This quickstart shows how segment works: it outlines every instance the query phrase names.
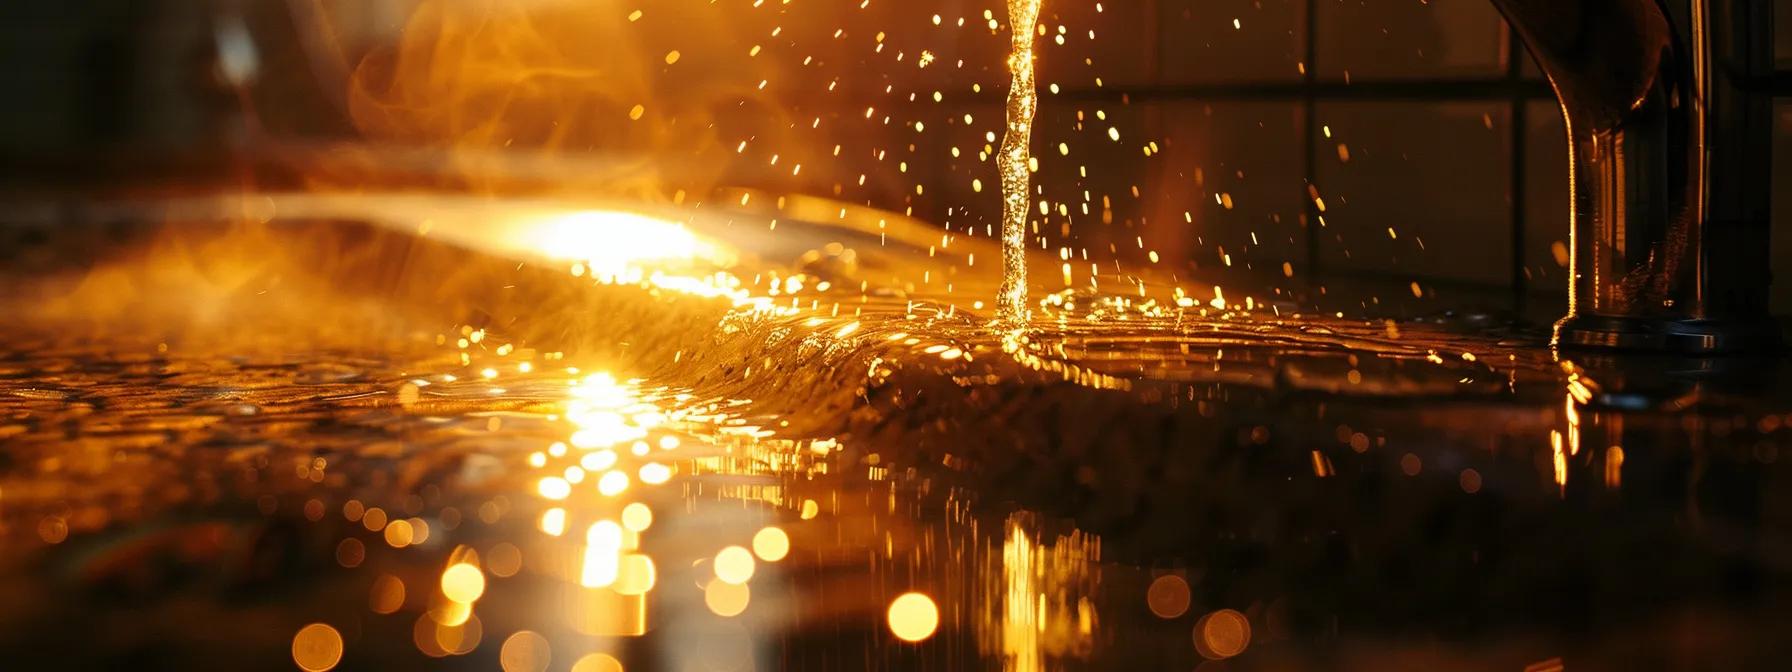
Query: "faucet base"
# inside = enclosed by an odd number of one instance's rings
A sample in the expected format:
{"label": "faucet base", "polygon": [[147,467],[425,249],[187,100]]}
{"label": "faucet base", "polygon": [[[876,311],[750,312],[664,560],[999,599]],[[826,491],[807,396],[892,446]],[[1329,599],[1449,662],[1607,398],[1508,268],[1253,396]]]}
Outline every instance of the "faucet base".
{"label": "faucet base", "polygon": [[1556,323],[1553,344],[1558,349],[1604,350],[1682,354],[1765,354],[1777,351],[1781,344],[1780,326],[1771,318],[1741,319],[1656,319],[1587,315],[1571,315]]}

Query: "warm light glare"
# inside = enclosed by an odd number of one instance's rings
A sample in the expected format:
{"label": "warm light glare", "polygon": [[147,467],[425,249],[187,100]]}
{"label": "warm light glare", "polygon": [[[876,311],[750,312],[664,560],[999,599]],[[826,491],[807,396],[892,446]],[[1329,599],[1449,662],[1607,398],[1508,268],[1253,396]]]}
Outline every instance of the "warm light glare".
{"label": "warm light glare", "polygon": [[911,592],[902,595],[895,599],[888,608],[887,615],[888,624],[892,633],[900,639],[910,642],[919,642],[932,636],[938,627],[939,619],[938,609],[931,597],[917,592]]}
{"label": "warm light glare", "polygon": [[556,507],[543,512],[540,522],[540,529],[545,533],[552,536],[560,536],[564,533],[566,525],[566,510]]}
{"label": "warm light glare", "polygon": [[537,249],[555,259],[583,262],[592,276],[598,278],[616,278],[648,262],[691,259],[714,254],[681,224],[633,213],[592,210],[556,216],[539,229],[535,239]]}
{"label": "warm light glare", "polygon": [[756,533],[752,541],[753,553],[762,560],[769,562],[776,562],[784,558],[789,552],[790,541],[788,535],[780,528],[773,526],[769,526]]}
{"label": "warm light glare", "polygon": [[384,530],[384,537],[389,546],[396,548],[404,547],[413,543],[415,532],[409,520],[393,520]]}
{"label": "warm light glare", "polygon": [[606,496],[616,496],[627,490],[630,480],[625,472],[612,470],[606,473],[598,480],[598,488],[600,493]]}
{"label": "warm light glare", "polygon": [[638,533],[646,530],[653,524],[653,514],[651,508],[641,502],[635,502],[624,507],[621,516],[622,525],[629,531]]}
{"label": "warm light glare", "polygon": [[643,554],[628,554],[621,558],[614,587],[615,592],[624,595],[643,595],[652,590],[657,583],[657,569],[651,558]]}
{"label": "warm light glare", "polygon": [[732,617],[744,612],[750,602],[751,592],[747,585],[732,584],[718,579],[710,581],[705,587],[704,592],[705,605],[717,616]]}
{"label": "warm light glare", "polygon": [[592,653],[584,656],[572,665],[571,672],[624,672],[624,668],[620,662],[610,655],[602,653]]}
{"label": "warm light glare", "polygon": [[604,449],[587,453],[580,458],[580,464],[587,472],[601,472],[610,468],[616,464],[618,457],[614,450]]}
{"label": "warm light glare", "polygon": [[744,548],[739,546],[728,546],[716,554],[714,561],[714,568],[716,577],[724,582],[732,584],[743,584],[751,579],[755,571],[755,561],[752,554]]}
{"label": "warm light glare", "polygon": [[616,522],[608,520],[602,520],[592,525],[587,532],[587,545],[581,577],[581,584],[587,587],[606,587],[615,583],[618,577],[623,537],[623,530]]}
{"label": "warm light glare", "polygon": [[552,500],[562,500],[569,496],[571,491],[571,485],[563,478],[550,476],[542,479],[539,483],[537,490],[542,497]]}
{"label": "warm light glare", "polygon": [[643,465],[639,470],[638,475],[643,482],[652,485],[657,485],[665,483],[670,479],[672,473],[669,466],[656,462]]}
{"label": "warm light glare", "polygon": [[466,563],[456,563],[447,568],[443,573],[441,580],[441,588],[444,596],[455,603],[470,604],[478,600],[483,594],[485,587],[484,573],[476,566]]}

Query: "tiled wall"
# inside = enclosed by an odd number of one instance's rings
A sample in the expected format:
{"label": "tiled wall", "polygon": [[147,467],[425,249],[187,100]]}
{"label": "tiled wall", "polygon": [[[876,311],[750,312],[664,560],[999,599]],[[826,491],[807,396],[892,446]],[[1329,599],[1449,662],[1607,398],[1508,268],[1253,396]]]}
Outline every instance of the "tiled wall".
{"label": "tiled wall", "polygon": [[1479,0],[1439,0],[1432,2],[1397,0],[1318,0],[1316,59],[1318,72],[1324,78],[1356,81],[1406,78],[1431,79],[1450,77],[1489,77],[1503,74],[1505,37],[1493,4]]}

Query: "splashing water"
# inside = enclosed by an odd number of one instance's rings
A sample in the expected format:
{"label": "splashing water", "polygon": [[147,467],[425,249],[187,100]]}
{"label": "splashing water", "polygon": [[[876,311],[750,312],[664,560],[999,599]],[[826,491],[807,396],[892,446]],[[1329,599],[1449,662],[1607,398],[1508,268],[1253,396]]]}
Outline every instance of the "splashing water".
{"label": "splashing water", "polygon": [[1006,108],[1006,130],[998,157],[1004,200],[1004,217],[1002,231],[1004,275],[998,299],[999,322],[1012,330],[1024,327],[1028,319],[1026,248],[1031,161],[1030,139],[1037,103],[1033,49],[1033,41],[1042,0],[1007,0],[1012,30],[1012,53],[1009,58],[1012,80]]}

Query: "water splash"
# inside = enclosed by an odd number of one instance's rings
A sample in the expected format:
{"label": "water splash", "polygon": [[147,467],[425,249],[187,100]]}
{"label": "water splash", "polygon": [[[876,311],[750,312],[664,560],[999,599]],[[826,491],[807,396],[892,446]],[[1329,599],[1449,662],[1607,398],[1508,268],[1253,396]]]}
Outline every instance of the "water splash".
{"label": "water splash", "polygon": [[1012,30],[1012,52],[1008,60],[1012,78],[1006,111],[1006,130],[998,157],[1004,200],[1004,217],[1002,231],[1004,274],[998,299],[999,323],[1010,329],[1018,329],[1026,324],[1028,316],[1026,252],[1030,172],[1031,168],[1030,141],[1037,100],[1034,66],[1033,43],[1042,0],[1007,0]]}

